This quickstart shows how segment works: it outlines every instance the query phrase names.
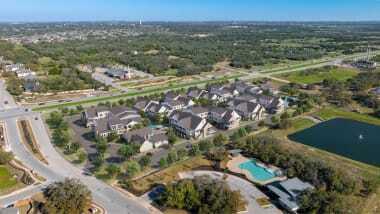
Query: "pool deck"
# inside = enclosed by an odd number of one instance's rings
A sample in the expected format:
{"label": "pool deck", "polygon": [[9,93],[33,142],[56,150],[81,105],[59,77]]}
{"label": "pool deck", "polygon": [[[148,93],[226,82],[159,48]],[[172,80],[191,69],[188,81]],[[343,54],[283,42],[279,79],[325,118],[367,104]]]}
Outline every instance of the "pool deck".
{"label": "pool deck", "polygon": [[[252,161],[252,159],[247,158],[241,155],[240,155],[233,158],[227,164],[227,168],[232,172],[244,175],[247,179],[251,181],[260,185],[265,185],[274,182],[279,181],[283,181],[287,179],[285,176],[281,177],[275,177],[271,179],[265,181],[261,181],[254,178],[248,170],[242,169],[238,166],[241,164],[245,163],[249,161]],[[275,170],[278,170],[278,168],[271,166],[272,167],[267,167],[267,168]]]}

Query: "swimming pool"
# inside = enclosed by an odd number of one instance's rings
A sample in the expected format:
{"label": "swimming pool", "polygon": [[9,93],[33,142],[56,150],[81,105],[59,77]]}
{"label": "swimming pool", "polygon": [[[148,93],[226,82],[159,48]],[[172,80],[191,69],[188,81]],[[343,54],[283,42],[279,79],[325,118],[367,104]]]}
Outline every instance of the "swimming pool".
{"label": "swimming pool", "polygon": [[251,160],[244,163],[239,164],[239,168],[243,170],[247,170],[251,175],[256,180],[264,182],[274,178],[277,176],[272,172],[266,168],[260,166],[253,160]]}

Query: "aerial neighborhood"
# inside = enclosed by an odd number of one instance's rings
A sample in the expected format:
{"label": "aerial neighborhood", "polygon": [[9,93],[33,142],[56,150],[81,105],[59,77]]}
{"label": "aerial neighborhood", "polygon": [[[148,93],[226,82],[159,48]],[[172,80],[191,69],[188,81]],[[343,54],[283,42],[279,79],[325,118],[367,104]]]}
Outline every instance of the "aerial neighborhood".
{"label": "aerial neighborhood", "polygon": [[[23,214],[33,213],[40,214],[246,214],[377,214],[380,207],[380,160],[379,156],[380,108],[380,22],[264,22],[242,21],[178,22],[113,21],[69,22],[1,22],[3,17],[2,8],[11,3],[5,1],[0,8],[0,213]],[[78,7],[86,7],[85,17],[99,1],[93,0],[90,5],[78,3]],[[257,11],[251,2],[237,11]],[[111,8],[99,7],[96,14],[106,16]],[[154,8],[166,1],[148,2]],[[125,3],[120,1],[118,5],[123,12]],[[175,12],[179,17],[186,8]],[[165,6],[178,5],[174,0]],[[197,4],[184,4],[191,9]],[[22,9],[24,4],[13,3]],[[295,4],[289,1],[283,7]],[[110,0],[101,5],[112,4]]]}

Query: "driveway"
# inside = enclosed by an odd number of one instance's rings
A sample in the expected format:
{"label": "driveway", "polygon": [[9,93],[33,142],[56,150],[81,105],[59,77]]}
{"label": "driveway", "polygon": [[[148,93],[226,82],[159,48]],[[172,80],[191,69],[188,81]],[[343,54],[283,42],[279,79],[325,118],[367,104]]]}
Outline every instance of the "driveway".
{"label": "driveway", "polygon": [[[238,190],[246,200],[248,204],[248,212],[249,214],[253,213],[258,214],[278,214],[283,213],[273,205],[267,208],[262,208],[256,201],[257,199],[262,198],[269,198],[265,195],[251,183],[243,179],[236,176],[230,175],[228,173],[228,177],[225,180],[232,190]],[[196,177],[207,175],[213,179],[220,180],[224,180],[223,176],[227,174],[213,171],[191,171],[189,172],[183,172],[178,174],[181,179],[192,179]]]}

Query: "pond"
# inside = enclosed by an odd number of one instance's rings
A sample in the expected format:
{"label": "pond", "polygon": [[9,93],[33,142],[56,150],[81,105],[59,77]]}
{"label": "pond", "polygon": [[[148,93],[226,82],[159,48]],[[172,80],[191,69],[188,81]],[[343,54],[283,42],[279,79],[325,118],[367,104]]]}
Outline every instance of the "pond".
{"label": "pond", "polygon": [[377,126],[346,119],[335,119],[321,123],[313,127],[288,136],[290,140],[297,142],[323,150],[333,153],[358,161],[377,166],[380,166],[380,126]]}

